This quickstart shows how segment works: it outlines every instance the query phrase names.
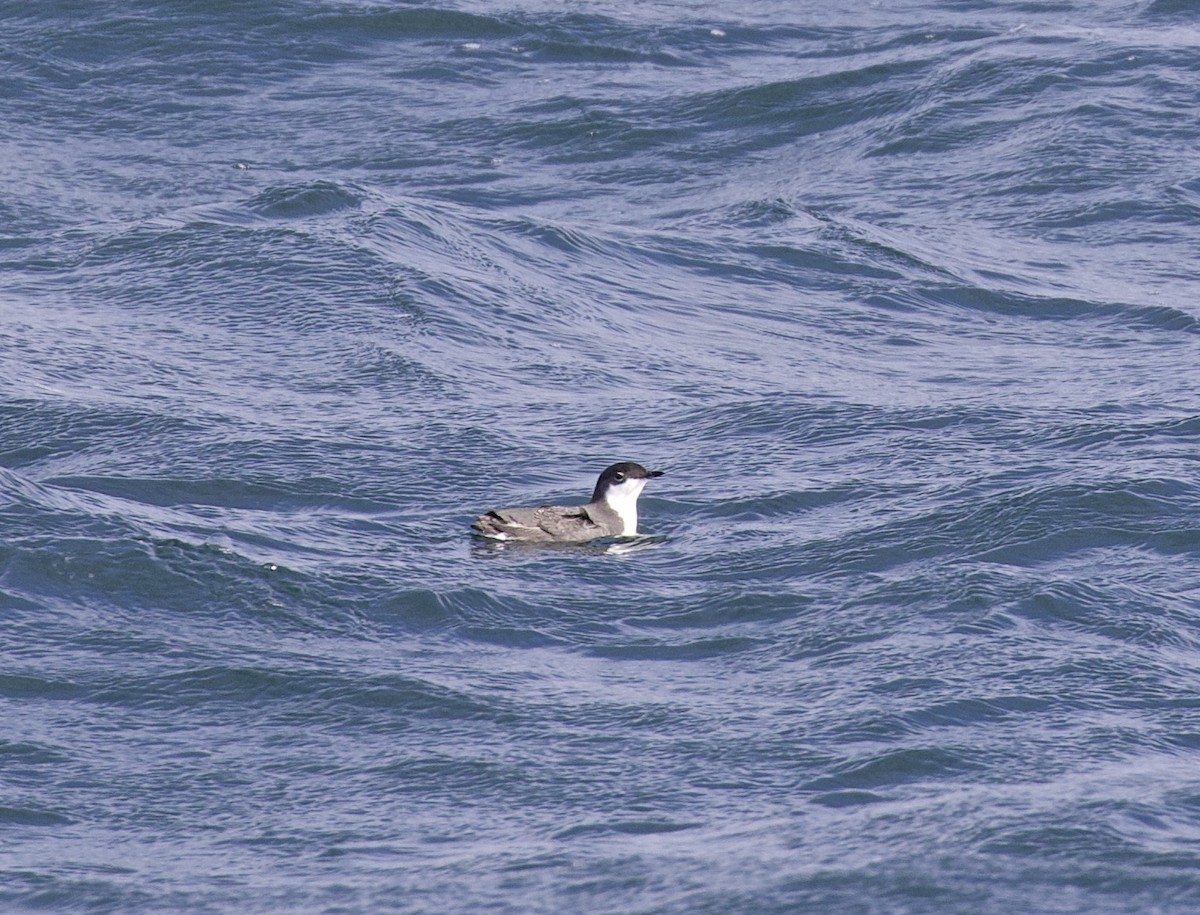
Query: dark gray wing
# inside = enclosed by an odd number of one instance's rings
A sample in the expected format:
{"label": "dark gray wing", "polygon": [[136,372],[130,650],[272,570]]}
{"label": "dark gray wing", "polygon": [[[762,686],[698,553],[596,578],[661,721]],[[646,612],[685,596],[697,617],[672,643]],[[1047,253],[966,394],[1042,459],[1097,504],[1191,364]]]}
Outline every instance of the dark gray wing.
{"label": "dark gray wing", "polygon": [[473,526],[487,536],[508,538],[533,542],[582,542],[610,535],[607,528],[595,522],[588,513],[587,507],[540,506],[535,508],[510,508],[493,510],[477,518]]}

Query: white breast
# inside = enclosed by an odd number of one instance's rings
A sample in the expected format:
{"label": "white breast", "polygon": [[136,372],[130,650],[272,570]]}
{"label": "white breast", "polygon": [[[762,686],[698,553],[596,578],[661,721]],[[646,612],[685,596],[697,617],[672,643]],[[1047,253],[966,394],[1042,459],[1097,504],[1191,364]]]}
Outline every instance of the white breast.
{"label": "white breast", "polygon": [[622,536],[636,536],[638,523],[637,502],[640,494],[646,483],[645,479],[628,479],[623,482],[609,487],[605,495],[605,501],[608,506],[619,515],[623,523]]}

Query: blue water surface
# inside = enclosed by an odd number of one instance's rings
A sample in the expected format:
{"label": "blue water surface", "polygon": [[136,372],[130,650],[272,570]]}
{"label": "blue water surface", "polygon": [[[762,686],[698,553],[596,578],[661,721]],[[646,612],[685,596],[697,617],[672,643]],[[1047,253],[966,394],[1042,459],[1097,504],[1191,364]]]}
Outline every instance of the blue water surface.
{"label": "blue water surface", "polygon": [[[1190,913],[1200,908],[1200,32],[1196,5],[1180,0],[640,2],[101,1],[0,6],[0,710],[0,909],[73,912]],[[493,505],[585,501],[602,467],[623,458],[666,470],[641,498],[642,541],[569,549],[495,549],[471,539],[469,520]]]}

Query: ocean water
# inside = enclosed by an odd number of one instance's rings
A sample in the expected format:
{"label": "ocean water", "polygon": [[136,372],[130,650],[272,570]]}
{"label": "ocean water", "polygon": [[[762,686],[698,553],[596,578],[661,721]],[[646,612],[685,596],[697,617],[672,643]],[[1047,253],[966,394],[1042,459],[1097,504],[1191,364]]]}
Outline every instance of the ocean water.
{"label": "ocean water", "polygon": [[[1185,913],[1200,909],[1200,12],[1185,0],[801,2],[442,2],[93,0],[0,5],[0,910],[15,912]],[[641,498],[642,540],[570,549],[494,549],[471,538],[469,520],[493,505],[585,501],[600,468],[624,458],[667,471]]]}

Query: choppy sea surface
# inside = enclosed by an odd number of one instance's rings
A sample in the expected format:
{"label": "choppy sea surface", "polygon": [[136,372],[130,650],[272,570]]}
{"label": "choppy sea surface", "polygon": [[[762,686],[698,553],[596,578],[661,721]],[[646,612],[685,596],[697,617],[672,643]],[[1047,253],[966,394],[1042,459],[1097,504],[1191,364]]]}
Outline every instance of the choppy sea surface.
{"label": "choppy sea surface", "polygon": [[[0,910],[18,912],[1185,913],[1200,907],[1200,10],[1186,0],[598,2],[98,1],[0,5]],[[492,549],[469,536],[471,517],[495,505],[584,502],[601,468],[623,458],[667,471],[641,498],[642,540],[571,549]]]}

